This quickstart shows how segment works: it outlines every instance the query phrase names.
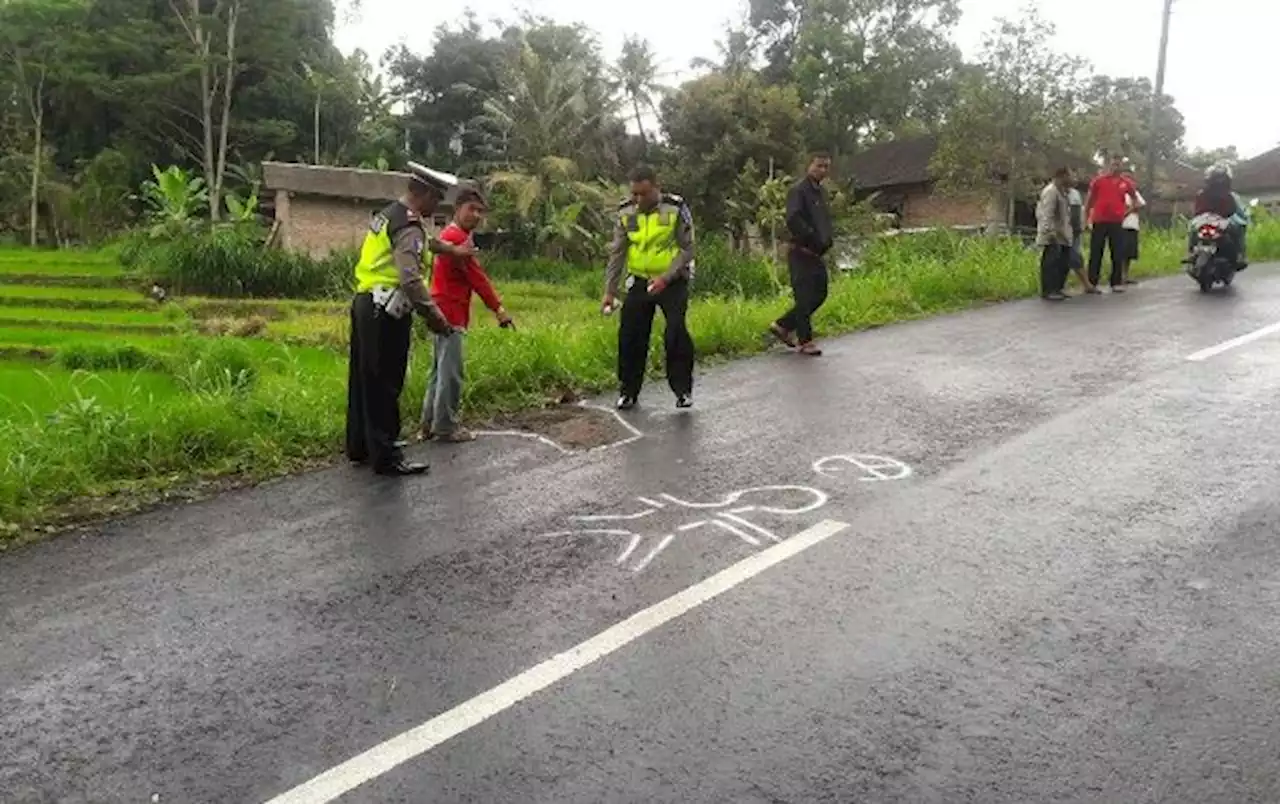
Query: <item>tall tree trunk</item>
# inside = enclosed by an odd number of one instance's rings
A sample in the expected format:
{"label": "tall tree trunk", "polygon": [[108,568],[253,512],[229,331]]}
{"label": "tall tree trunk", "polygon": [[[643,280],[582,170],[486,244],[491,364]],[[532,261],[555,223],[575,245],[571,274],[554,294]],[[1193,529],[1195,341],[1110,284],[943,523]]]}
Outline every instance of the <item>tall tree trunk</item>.
{"label": "tall tree trunk", "polygon": [[631,98],[639,134],[642,144],[642,152],[647,158],[648,152],[648,141],[643,126],[640,107],[636,95],[633,93]]}
{"label": "tall tree trunk", "polygon": [[230,0],[227,12],[227,22],[224,73],[222,81],[222,102],[215,182],[211,189],[210,202],[213,220],[219,220],[227,163],[232,103],[237,67],[236,55],[238,22],[241,10],[241,0]]}
{"label": "tall tree trunk", "polygon": [[40,78],[31,92],[31,120],[33,127],[32,139],[35,143],[31,150],[31,245],[35,247],[40,240],[40,171],[45,149],[45,70],[41,67]]}
{"label": "tall tree trunk", "polygon": [[319,165],[321,161],[321,137],[320,133],[321,113],[321,91],[317,89],[314,107],[313,125],[314,135],[314,164]]}

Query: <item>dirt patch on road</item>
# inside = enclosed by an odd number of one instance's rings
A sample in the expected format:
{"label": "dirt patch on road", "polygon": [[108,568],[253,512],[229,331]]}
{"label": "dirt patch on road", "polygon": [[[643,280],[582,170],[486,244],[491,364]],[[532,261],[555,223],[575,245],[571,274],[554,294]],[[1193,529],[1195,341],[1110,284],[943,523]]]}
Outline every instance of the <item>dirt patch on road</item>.
{"label": "dirt patch on road", "polygon": [[496,418],[484,429],[513,430],[533,433],[544,437],[570,450],[583,450],[615,443],[635,435],[610,412],[571,404],[563,404],[552,407],[525,411]]}

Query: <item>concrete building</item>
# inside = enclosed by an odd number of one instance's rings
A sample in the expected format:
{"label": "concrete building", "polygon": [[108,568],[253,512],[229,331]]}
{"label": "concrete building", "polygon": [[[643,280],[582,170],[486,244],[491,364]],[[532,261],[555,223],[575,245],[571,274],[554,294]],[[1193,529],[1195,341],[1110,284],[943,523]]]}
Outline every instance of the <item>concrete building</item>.
{"label": "concrete building", "polygon": [[[336,249],[358,247],[367,231],[371,216],[387,204],[403,195],[410,177],[407,173],[274,162],[263,162],[263,181],[267,202],[273,204],[276,230],[275,242],[283,248],[303,251],[320,258]],[[446,224],[453,195],[449,193],[431,224],[438,229]]]}

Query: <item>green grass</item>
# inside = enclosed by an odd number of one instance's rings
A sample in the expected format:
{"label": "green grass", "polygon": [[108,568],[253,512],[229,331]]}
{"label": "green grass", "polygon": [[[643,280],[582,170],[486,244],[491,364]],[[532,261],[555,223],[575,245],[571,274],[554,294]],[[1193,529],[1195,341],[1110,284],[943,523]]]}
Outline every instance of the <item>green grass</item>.
{"label": "green grass", "polygon": [[109,310],[84,310],[26,306],[0,306],[0,327],[48,324],[54,326],[78,325],[83,328],[107,330],[121,328],[141,328],[172,329],[185,319],[182,309],[171,307],[155,311]]}
{"label": "green grass", "polygon": [[[255,479],[290,471],[339,453],[343,433],[348,319],[345,302],[180,299],[194,320],[186,324],[173,304],[153,312],[51,310],[33,307],[0,308],[0,319],[11,310],[28,310],[22,326],[0,326],[0,348],[41,350],[44,360],[0,360],[0,380],[9,410],[0,420],[0,546],[39,523],[53,521],[70,508],[111,507],[116,493],[129,499],[200,478],[236,474]],[[598,392],[614,385],[617,317],[603,318],[586,288],[600,277],[584,274],[556,284],[499,278],[496,283],[520,329],[501,331],[477,301],[467,344],[466,414],[471,418],[541,403],[565,391]],[[860,271],[836,279],[815,324],[824,336],[1036,294],[1037,252],[1010,241],[935,234],[883,240],[867,248]],[[788,304],[784,296],[725,295],[695,298],[688,316],[701,361],[716,360],[760,352],[764,327]],[[1184,241],[1182,233],[1148,232],[1135,275],[1176,273]],[[262,321],[257,338],[212,338],[162,330],[165,325],[204,326],[219,318]],[[417,325],[411,375],[401,403],[411,424],[426,381],[430,352]],[[1280,224],[1267,220],[1250,232],[1250,252],[1255,261],[1280,258]],[[104,326],[146,326],[149,334],[70,332],[65,325],[88,319]],[[652,370],[659,371],[661,323],[653,334]],[[725,261],[718,282],[733,288],[732,264]]]}
{"label": "green grass", "polygon": [[150,407],[166,404],[180,393],[173,377],[166,373],[151,371],[121,372],[91,372],[71,370],[54,365],[36,367],[25,361],[0,360],[0,417],[17,426],[39,424],[47,415],[64,408],[73,408],[89,402],[108,408],[116,409]]}
{"label": "green grass", "polygon": [[60,259],[45,257],[21,259],[0,255],[0,275],[11,274],[49,276],[67,275],[97,277],[123,277],[126,271],[118,263]]}
{"label": "green grass", "polygon": [[116,301],[154,303],[137,291],[123,288],[106,288],[63,286],[25,285],[7,285],[0,282],[0,297],[21,300],[29,300],[41,303],[68,301]]}

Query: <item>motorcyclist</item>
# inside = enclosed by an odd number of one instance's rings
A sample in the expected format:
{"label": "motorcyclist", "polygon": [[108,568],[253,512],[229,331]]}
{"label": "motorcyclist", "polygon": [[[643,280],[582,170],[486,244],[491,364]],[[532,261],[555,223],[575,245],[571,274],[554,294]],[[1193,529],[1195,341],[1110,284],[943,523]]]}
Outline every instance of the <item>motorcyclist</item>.
{"label": "motorcyclist", "polygon": [[[1244,235],[1248,221],[1247,212],[1232,189],[1232,170],[1226,163],[1217,163],[1206,171],[1204,187],[1197,193],[1194,204],[1194,215],[1213,214],[1229,220],[1225,235],[1227,244],[1231,250],[1230,255],[1236,260],[1239,269],[1244,267],[1245,242]],[[1193,260],[1190,254],[1195,242],[1196,233],[1193,229],[1189,234],[1187,263]]]}

